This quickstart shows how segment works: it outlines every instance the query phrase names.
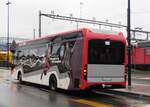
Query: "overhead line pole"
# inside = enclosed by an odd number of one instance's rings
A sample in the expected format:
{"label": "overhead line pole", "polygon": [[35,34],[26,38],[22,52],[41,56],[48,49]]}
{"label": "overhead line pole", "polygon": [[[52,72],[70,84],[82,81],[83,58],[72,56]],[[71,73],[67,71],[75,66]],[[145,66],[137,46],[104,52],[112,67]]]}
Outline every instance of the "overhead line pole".
{"label": "overhead line pole", "polygon": [[130,0],[128,0],[128,4],[127,15],[127,34],[128,48],[128,86],[131,86],[131,38],[130,29],[131,25],[130,18]]}
{"label": "overhead line pole", "polygon": [[41,11],[39,11],[39,38],[41,38],[41,15],[42,17]]}

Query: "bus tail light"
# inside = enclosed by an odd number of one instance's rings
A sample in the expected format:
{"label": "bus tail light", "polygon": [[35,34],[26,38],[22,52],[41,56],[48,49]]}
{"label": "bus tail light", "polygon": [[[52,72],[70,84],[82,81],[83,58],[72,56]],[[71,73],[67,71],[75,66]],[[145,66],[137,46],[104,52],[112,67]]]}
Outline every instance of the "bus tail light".
{"label": "bus tail light", "polygon": [[86,64],[83,69],[84,79],[87,80],[87,64]]}

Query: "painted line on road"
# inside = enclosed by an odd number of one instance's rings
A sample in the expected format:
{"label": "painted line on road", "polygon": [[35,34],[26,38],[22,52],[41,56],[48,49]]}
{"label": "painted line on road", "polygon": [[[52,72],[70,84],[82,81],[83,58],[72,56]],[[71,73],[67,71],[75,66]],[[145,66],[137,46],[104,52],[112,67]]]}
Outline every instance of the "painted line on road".
{"label": "painted line on road", "polygon": [[73,98],[73,101],[79,103],[87,105],[94,107],[112,107],[112,106],[107,104],[101,103],[96,102],[84,99],[78,99],[74,100]]}
{"label": "painted line on road", "polygon": [[144,86],[149,86],[150,88],[150,85],[144,84],[134,83],[134,85],[135,85],[139,86],[137,85]]}
{"label": "painted line on road", "polygon": [[131,79],[142,80],[150,80],[150,77],[141,77],[135,78],[135,77]]}

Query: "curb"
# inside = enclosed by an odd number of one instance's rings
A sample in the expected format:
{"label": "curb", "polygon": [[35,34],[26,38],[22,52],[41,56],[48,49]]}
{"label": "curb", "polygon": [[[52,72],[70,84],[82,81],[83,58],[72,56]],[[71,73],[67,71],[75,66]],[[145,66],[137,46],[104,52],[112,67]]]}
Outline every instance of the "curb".
{"label": "curb", "polygon": [[104,90],[104,92],[114,94],[119,94],[125,96],[136,98],[144,99],[150,101],[150,93],[149,95],[141,93],[135,93],[137,92],[133,93],[135,92],[124,91],[118,90],[114,90],[110,89],[112,90]]}

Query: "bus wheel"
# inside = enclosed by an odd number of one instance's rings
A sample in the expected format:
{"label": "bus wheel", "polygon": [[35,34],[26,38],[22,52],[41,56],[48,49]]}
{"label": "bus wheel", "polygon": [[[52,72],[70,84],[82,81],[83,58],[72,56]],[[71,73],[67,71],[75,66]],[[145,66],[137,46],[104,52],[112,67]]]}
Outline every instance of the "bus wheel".
{"label": "bus wheel", "polygon": [[50,89],[54,91],[55,90],[57,89],[57,80],[55,76],[56,75],[51,75],[49,79],[49,85]]}
{"label": "bus wheel", "polygon": [[18,77],[19,83],[22,83],[22,75],[19,71]]}

